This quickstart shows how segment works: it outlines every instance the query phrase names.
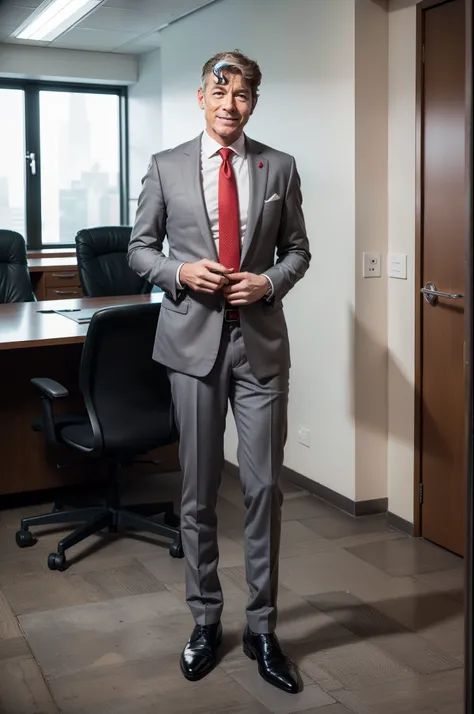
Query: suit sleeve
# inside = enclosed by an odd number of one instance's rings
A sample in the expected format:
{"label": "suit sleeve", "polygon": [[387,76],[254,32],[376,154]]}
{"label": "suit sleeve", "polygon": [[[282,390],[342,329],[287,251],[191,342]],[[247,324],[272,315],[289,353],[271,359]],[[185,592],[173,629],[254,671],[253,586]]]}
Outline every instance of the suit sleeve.
{"label": "suit sleeve", "polygon": [[142,181],[142,188],[138,201],[135,221],[128,248],[128,262],[131,268],[139,275],[153,284],[158,286],[176,300],[179,292],[176,280],[177,272],[182,262],[167,257],[163,252],[163,244],[166,233],[167,214],[157,159],[152,155],[147,172]]}
{"label": "suit sleeve", "polygon": [[302,196],[299,176],[294,158],[292,160],[280,225],[277,238],[277,260],[275,265],[266,270],[265,274],[270,280],[273,285],[273,299],[281,300],[289,291],[305,274],[309,266],[311,258],[302,207]]}

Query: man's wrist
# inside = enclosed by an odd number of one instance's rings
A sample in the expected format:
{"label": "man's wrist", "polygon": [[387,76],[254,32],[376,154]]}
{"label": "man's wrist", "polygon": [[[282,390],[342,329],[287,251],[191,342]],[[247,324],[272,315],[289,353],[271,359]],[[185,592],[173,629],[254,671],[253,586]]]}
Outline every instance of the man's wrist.
{"label": "man's wrist", "polygon": [[266,274],[262,274],[262,277],[264,277],[266,281],[267,285],[267,289],[263,297],[266,301],[270,301],[273,297],[274,293],[274,288],[273,284],[271,280]]}
{"label": "man's wrist", "polygon": [[183,266],[186,263],[181,263],[177,270],[176,277],[176,284],[178,289],[180,290],[184,290],[184,286],[181,282],[180,280],[181,270]]}

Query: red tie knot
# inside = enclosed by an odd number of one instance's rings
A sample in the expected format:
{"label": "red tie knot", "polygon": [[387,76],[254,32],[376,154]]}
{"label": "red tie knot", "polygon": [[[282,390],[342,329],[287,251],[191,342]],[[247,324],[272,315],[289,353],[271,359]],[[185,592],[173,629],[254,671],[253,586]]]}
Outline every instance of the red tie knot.
{"label": "red tie knot", "polygon": [[223,161],[221,165],[221,171],[227,179],[231,179],[233,175],[232,166],[230,160],[230,158],[233,152],[231,148],[224,148],[218,151]]}
{"label": "red tie knot", "polygon": [[230,156],[231,156],[233,152],[232,149],[228,148],[222,148],[224,149],[220,149],[218,153],[219,153],[224,162],[230,160]]}

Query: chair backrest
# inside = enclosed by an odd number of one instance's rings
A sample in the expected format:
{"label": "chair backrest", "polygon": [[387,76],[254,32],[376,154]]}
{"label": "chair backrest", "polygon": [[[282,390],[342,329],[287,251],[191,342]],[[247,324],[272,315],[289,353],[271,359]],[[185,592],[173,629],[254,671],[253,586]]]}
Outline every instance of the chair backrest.
{"label": "chair backrest", "polygon": [[118,454],[145,453],[158,445],[175,442],[177,437],[174,425],[170,385],[166,368],[152,359],[153,346],[160,307],[158,302],[106,308],[95,313],[90,323],[84,345],[80,368],[79,383],[93,428],[95,451]]}
{"label": "chair backrest", "polygon": [[128,246],[131,234],[131,227],[125,226],[110,227],[99,227],[79,230],[75,237],[79,277],[83,292],[86,297],[102,297],[141,294],[147,294],[151,292],[153,286],[147,281],[138,276],[128,265],[127,256]]}
{"label": "chair backrest", "polygon": [[32,286],[27,264],[26,244],[24,239],[19,233],[10,230],[0,229],[0,303],[27,302],[35,301],[35,295]]}

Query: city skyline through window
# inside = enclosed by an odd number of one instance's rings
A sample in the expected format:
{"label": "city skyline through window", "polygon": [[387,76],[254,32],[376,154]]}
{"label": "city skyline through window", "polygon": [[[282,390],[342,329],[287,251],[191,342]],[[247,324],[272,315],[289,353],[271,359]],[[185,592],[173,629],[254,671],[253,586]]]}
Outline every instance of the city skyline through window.
{"label": "city skyline through window", "polygon": [[72,243],[77,230],[84,228],[106,225],[118,225],[120,221],[119,166],[119,112],[117,96],[71,92],[40,91],[41,192],[42,200],[42,227],[43,243]]}
{"label": "city skyline through window", "polygon": [[[33,88],[25,82],[25,88],[0,87],[0,228],[16,230],[27,239],[28,245],[36,247],[73,244],[78,230],[90,227],[121,224],[121,208],[126,206],[126,197],[121,195],[123,187],[121,152],[121,90],[80,91],[37,85]],[[34,162],[28,161],[27,152],[34,152]]]}
{"label": "city skyline through window", "polygon": [[25,180],[25,143],[24,94],[23,90],[0,88],[0,228],[17,231],[25,237],[26,231]]}

